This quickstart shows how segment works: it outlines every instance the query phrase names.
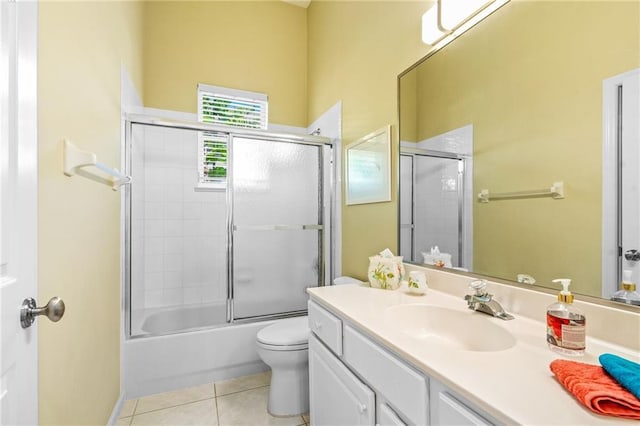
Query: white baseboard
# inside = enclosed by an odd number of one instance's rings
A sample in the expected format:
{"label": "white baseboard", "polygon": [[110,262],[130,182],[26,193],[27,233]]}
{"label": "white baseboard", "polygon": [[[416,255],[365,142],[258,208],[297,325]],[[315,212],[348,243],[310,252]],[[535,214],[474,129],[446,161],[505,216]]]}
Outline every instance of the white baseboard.
{"label": "white baseboard", "polygon": [[107,423],[108,426],[114,426],[116,423],[118,419],[124,403],[124,393],[121,393],[118,399],[115,404],[110,417]]}

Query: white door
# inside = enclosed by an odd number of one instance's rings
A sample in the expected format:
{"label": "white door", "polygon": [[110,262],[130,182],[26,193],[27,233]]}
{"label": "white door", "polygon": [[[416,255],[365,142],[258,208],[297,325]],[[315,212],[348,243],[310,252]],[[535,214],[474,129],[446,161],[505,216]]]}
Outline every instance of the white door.
{"label": "white door", "polygon": [[640,113],[640,69],[636,69],[607,79],[603,83],[603,233],[602,237],[603,263],[602,297],[609,298],[618,289],[623,270],[633,271],[632,282],[640,282],[640,124],[638,120]]}
{"label": "white door", "polygon": [[36,296],[37,286],[37,142],[36,135],[37,55],[37,3],[0,0],[0,197],[0,425],[38,424],[37,373],[37,327],[22,329],[20,321],[20,309],[23,299]]}

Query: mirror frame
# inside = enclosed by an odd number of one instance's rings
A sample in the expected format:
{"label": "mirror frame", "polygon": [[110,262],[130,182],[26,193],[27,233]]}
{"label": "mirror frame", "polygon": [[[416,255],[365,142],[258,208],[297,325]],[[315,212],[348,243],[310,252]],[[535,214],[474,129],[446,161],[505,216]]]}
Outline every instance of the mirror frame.
{"label": "mirror frame", "polygon": [[[401,110],[401,79],[443,48],[447,45],[437,46],[397,76],[397,121],[398,125],[397,134],[397,149],[393,160],[396,167],[396,194],[398,195],[397,212],[398,229],[397,236],[397,245],[398,251],[401,246],[401,236],[399,228],[400,208],[399,193],[400,195],[400,144]],[[443,268],[412,261],[405,260],[404,262],[429,269],[438,270],[468,277],[471,279],[484,279],[488,281],[502,284],[542,293],[553,295],[557,295],[559,290],[545,287],[535,284],[525,284],[497,277],[470,272],[465,272],[449,268]],[[594,304],[636,313],[640,313],[640,306],[636,306],[619,302],[615,302],[611,300],[587,295],[579,295],[579,301],[587,302]]]}

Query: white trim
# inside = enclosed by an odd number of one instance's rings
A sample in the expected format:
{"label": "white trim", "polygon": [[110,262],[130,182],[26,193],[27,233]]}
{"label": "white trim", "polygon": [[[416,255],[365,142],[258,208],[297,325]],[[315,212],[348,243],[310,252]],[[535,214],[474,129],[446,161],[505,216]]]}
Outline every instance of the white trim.
{"label": "white trim", "polygon": [[333,275],[331,278],[331,284],[333,279],[342,275],[342,101],[339,101],[313,121],[311,125],[307,127],[306,133],[310,134],[319,129],[321,136],[330,138],[333,143],[335,156],[333,187],[333,213],[332,217],[333,249],[332,259]]}
{"label": "white trim", "polygon": [[[121,279],[120,292],[120,395],[114,406],[111,416],[107,424],[111,426],[116,424],[124,402],[125,388],[124,367],[125,363],[124,346],[127,338],[126,327],[128,323],[127,317],[126,294],[126,286],[127,261],[125,248],[126,234],[126,225],[127,205],[126,201],[127,191],[121,191],[120,214],[120,235],[121,239],[120,262]],[[126,139],[126,122],[125,117],[127,113],[139,112],[143,110],[142,102],[124,64],[121,64],[121,139],[120,148],[121,166],[120,170],[127,170]]]}
{"label": "white trim", "polygon": [[115,404],[110,417],[107,422],[108,426],[115,426],[118,420],[125,401],[125,397],[121,385],[121,392],[118,399]]}
{"label": "white trim", "polygon": [[234,97],[251,99],[263,102],[268,102],[268,96],[262,93],[224,87],[210,85],[199,83],[197,88],[199,93],[200,91],[212,94],[217,94]]}
{"label": "white trim", "polygon": [[640,77],[640,69],[635,69],[603,80],[603,97],[602,176],[602,275],[601,279],[602,285],[601,296],[607,299],[616,291],[618,283],[618,256],[617,225],[618,210],[617,155],[617,89],[627,78]]}

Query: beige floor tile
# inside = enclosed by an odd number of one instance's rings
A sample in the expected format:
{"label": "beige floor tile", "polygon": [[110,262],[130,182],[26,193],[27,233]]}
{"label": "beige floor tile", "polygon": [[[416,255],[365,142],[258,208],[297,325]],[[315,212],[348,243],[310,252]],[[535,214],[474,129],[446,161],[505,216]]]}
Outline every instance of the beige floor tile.
{"label": "beige floor tile", "polygon": [[310,423],[310,418],[309,413],[303,414],[303,419],[307,425],[308,424]]}
{"label": "beige floor tile", "polygon": [[218,410],[218,414],[220,425],[226,426],[245,425],[263,425],[286,426],[297,426],[305,424],[302,416],[282,417],[283,418],[271,416],[267,411],[267,406],[269,387],[259,387],[259,388],[217,397]]}
{"label": "beige floor tile", "polygon": [[208,399],[202,401],[186,404],[133,416],[131,425],[181,425],[218,425],[217,421],[216,404],[215,399]]}
{"label": "beige floor tile", "polygon": [[187,403],[199,401],[215,397],[215,391],[213,383],[204,385],[193,387],[175,391],[152,395],[145,397],[139,398],[135,411],[135,415],[161,409],[172,407]]}
{"label": "beige floor tile", "polygon": [[129,426],[131,422],[132,418],[133,417],[122,417],[117,420],[115,426]]}
{"label": "beige floor tile", "polygon": [[242,391],[253,389],[265,386],[270,385],[271,371],[261,373],[247,376],[244,376],[215,383],[216,391],[216,395],[220,396]]}
{"label": "beige floor tile", "polygon": [[133,399],[131,400],[126,400],[123,404],[119,417],[120,418],[129,417],[133,415],[135,411],[135,408],[137,403],[137,399]]}

